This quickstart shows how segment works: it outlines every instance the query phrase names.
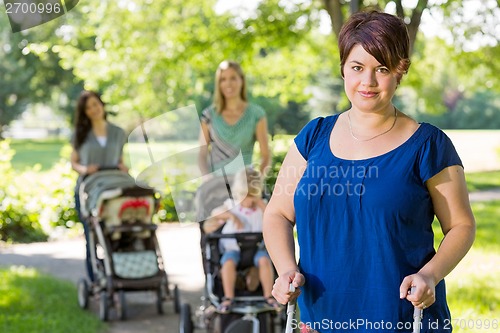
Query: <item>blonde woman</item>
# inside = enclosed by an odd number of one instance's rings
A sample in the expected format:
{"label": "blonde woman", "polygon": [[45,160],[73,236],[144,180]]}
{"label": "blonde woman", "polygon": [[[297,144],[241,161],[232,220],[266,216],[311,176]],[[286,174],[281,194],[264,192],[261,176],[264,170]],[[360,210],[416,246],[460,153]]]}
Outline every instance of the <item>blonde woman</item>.
{"label": "blonde woman", "polygon": [[202,175],[206,175],[226,165],[237,157],[241,149],[244,166],[251,166],[255,141],[259,143],[261,159],[259,169],[264,176],[270,164],[270,154],[268,140],[267,118],[264,111],[260,106],[248,102],[245,76],[239,64],[233,61],[224,61],[218,66],[215,76],[215,90],[214,104],[202,112],[201,121],[200,146],[199,164]]}

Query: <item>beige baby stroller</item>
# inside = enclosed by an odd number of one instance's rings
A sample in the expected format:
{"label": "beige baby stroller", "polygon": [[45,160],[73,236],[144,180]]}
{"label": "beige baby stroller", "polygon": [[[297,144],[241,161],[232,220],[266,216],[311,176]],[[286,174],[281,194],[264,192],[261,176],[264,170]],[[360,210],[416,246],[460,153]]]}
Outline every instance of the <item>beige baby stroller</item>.
{"label": "beige baby stroller", "polygon": [[127,291],[154,291],[157,296],[156,304],[158,313],[163,314],[163,301],[173,299],[175,311],[179,312],[179,293],[176,285],[171,290],[155,232],[158,226],[152,222],[152,215],[156,212],[159,197],[153,189],[139,187],[131,176],[118,170],[104,170],[86,177],[80,187],[81,212],[83,217],[87,219],[90,229],[89,241],[91,257],[91,264],[94,274],[93,284],[83,277],[78,283],[78,299],[80,307],[84,309],[88,307],[90,296],[99,301],[99,317],[105,321],[109,319],[110,309],[114,309],[118,318],[123,321],[127,315],[125,297]]}

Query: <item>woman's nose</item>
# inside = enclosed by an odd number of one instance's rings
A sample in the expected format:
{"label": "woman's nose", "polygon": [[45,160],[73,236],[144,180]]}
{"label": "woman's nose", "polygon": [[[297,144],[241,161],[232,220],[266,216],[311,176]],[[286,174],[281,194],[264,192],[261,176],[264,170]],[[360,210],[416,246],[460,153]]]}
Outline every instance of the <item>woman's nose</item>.
{"label": "woman's nose", "polygon": [[374,71],[365,71],[363,74],[362,80],[362,84],[366,86],[376,86],[377,84],[376,76]]}

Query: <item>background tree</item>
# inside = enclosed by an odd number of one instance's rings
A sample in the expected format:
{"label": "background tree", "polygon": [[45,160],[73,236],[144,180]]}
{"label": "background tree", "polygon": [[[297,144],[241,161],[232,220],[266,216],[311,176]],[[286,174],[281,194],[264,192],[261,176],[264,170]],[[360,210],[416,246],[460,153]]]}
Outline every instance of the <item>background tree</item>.
{"label": "background tree", "polygon": [[[472,95],[483,87],[498,92],[498,64],[493,61],[500,55],[494,34],[499,15],[495,0],[482,1],[476,16],[484,20],[484,24],[467,18],[469,0],[450,0],[437,3],[418,1],[410,8],[406,2],[392,0],[312,1],[286,0],[280,1],[262,0],[252,9],[236,8],[223,12],[217,9],[217,0],[198,1],[184,0],[137,2],[132,1],[89,0],[82,2],[62,18],[18,34],[8,33],[8,20],[1,16],[3,48],[0,52],[3,82],[8,82],[0,88],[1,117],[12,113],[11,119],[24,110],[28,104],[42,102],[57,111],[64,110],[70,116],[73,112],[76,95],[83,87],[102,91],[109,110],[118,114],[117,122],[131,130],[140,121],[189,104],[195,104],[199,112],[211,102],[215,67],[225,58],[240,61],[248,76],[250,97],[261,102],[269,100],[266,107],[272,132],[294,131],[303,124],[302,114],[312,116],[345,110],[349,106],[340,81],[338,51],[334,39],[335,31],[350,13],[372,4],[390,12],[398,12],[410,24],[415,25],[420,11],[442,19],[445,28],[450,23],[450,40],[434,39],[421,34],[414,40],[411,71],[397,95],[402,104],[414,100],[407,106],[416,113],[442,113],[448,110],[443,98],[453,93],[457,98],[450,106],[473,100]],[[453,31],[450,21],[469,22],[477,33],[470,33],[466,39],[454,38],[466,25],[458,22]],[[477,34],[491,37],[490,44],[479,44],[475,49],[465,42],[475,40]],[[334,34],[328,35],[320,24],[328,11]],[[291,114],[301,118],[292,125]]]}
{"label": "background tree", "polygon": [[73,110],[70,100],[75,98],[82,86],[81,82],[68,70],[64,70],[59,64],[60,58],[49,48],[37,43],[40,40],[47,40],[50,29],[43,29],[35,32],[32,30],[14,34],[9,31],[8,20],[3,16],[0,20],[0,70],[0,135],[5,126],[18,117],[31,105],[40,103],[50,107],[56,112],[63,114],[72,114]]}
{"label": "background tree", "polygon": [[414,8],[404,7],[402,1],[403,0],[383,0],[375,1],[351,0],[350,2],[346,2],[339,0],[321,0],[325,9],[330,16],[333,32],[338,39],[339,32],[342,26],[348,16],[363,9],[371,7],[371,8],[384,9],[390,4],[395,5],[395,14],[405,20],[410,38],[410,49],[413,50],[413,46],[415,42],[421,21],[423,12],[428,6],[428,0],[419,0]]}
{"label": "background tree", "polygon": [[[358,11],[368,8],[375,8],[383,10],[389,9],[406,23],[410,39],[410,48],[412,54],[422,20],[422,16],[425,10],[429,10],[436,15],[445,17],[444,22],[453,34],[455,39],[463,42],[469,40],[473,36],[487,37],[498,42],[499,35],[497,29],[499,22],[498,15],[500,15],[498,0],[486,0],[482,1],[470,0],[448,0],[436,2],[429,2],[429,0],[417,0],[413,7],[402,4],[406,1],[400,0],[351,0],[347,2],[342,0],[318,0],[329,15],[331,21],[333,34],[338,37],[341,28],[347,17]],[[477,13],[474,15],[467,15],[468,10],[472,10]]]}
{"label": "background tree", "polygon": [[198,111],[207,106],[211,98],[215,68],[223,59],[233,59],[240,62],[248,75],[251,95],[257,97],[277,98],[283,106],[290,101],[301,103],[306,101],[305,87],[322,62],[317,54],[318,47],[310,36],[318,21],[311,16],[309,7],[301,5],[280,5],[270,1],[262,1],[255,12],[243,18],[235,16],[231,12],[217,13],[214,9],[216,1],[210,0],[202,2],[192,0],[148,3],[140,5],[132,2],[123,2],[90,0],[80,4],[68,14],[67,24],[60,28],[59,33],[41,45],[56,53],[62,59],[61,64],[66,70],[71,70],[86,83],[86,88],[103,90],[105,100],[109,102],[111,109],[119,113],[119,121],[134,128],[141,117],[148,118],[190,104],[196,104]]}

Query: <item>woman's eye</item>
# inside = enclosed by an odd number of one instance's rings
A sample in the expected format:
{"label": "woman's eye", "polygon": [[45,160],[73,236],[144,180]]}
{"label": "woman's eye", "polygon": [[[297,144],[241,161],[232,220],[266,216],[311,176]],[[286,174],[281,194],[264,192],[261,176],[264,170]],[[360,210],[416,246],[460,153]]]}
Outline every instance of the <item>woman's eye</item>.
{"label": "woman's eye", "polygon": [[355,71],[361,71],[362,67],[361,69],[361,66],[354,66],[351,68]]}
{"label": "woman's eye", "polygon": [[386,74],[390,72],[388,69],[389,68],[381,67],[376,70],[380,73],[382,73]]}

